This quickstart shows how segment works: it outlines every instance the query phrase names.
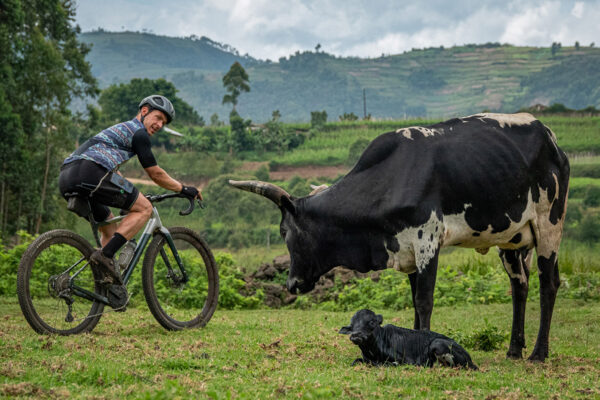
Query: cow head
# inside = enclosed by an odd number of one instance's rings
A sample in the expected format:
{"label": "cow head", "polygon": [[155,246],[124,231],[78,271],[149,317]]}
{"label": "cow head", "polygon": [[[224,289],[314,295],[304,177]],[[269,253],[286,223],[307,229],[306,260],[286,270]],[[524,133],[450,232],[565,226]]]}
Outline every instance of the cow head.
{"label": "cow head", "polygon": [[331,253],[332,244],[326,239],[336,237],[336,235],[328,234],[329,227],[303,211],[302,203],[303,199],[294,199],[283,189],[273,184],[257,181],[234,181],[230,180],[229,183],[236,188],[262,195],[275,203],[280,209],[282,213],[282,218],[280,226],[280,232],[290,253],[291,261],[290,269],[286,285],[288,290],[293,294],[298,290],[303,294],[313,289],[320,276],[328,271],[337,264],[332,259]]}
{"label": "cow head", "polygon": [[351,319],[350,325],[342,327],[339,332],[341,334],[345,334],[350,335],[350,340],[355,344],[359,345],[366,342],[371,339],[376,330],[379,328],[383,321],[382,315],[378,315],[367,309],[362,309],[355,313],[355,314]]}

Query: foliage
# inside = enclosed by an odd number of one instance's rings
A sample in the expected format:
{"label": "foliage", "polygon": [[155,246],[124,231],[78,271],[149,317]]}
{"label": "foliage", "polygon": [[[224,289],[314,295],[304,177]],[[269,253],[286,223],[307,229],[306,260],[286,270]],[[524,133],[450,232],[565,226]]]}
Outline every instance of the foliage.
{"label": "foliage", "polygon": [[138,105],[142,99],[150,95],[155,94],[163,95],[171,101],[176,112],[176,116],[173,122],[176,125],[188,125],[200,126],[204,125],[204,121],[191,106],[177,95],[178,91],[173,83],[169,82],[162,78],[154,80],[148,79],[134,78],[129,83],[114,84],[103,90],[97,103],[101,106],[103,119],[96,128],[98,130],[103,129],[112,124],[132,119],[139,111]]}
{"label": "foliage", "polygon": [[243,92],[250,92],[249,79],[248,74],[239,62],[235,61],[231,66],[228,72],[222,77],[223,85],[228,93],[223,97],[222,104],[231,103],[235,111],[239,95]]}
{"label": "foliage", "polygon": [[254,147],[254,142],[253,142],[249,128],[251,124],[251,120],[244,120],[234,109],[231,113],[230,116],[231,136],[230,141],[232,148],[237,152],[247,150],[252,150]]}
{"label": "foliage", "polygon": [[585,196],[583,200],[583,205],[587,206],[588,207],[596,207],[600,206],[600,186],[590,186],[587,191]]}
{"label": "foliage", "polygon": [[569,57],[538,72],[522,79],[520,87],[527,88],[527,93],[518,101],[530,101],[542,94],[553,103],[561,103],[573,108],[582,108],[600,103],[600,72],[597,67],[600,57],[596,55],[590,57]]}
{"label": "foliage", "polygon": [[240,294],[240,291],[245,285],[242,272],[234,265],[236,264],[231,255],[224,253],[217,253],[215,259],[219,267],[220,286],[219,299],[219,307],[227,309],[247,309],[256,308],[262,303],[263,295],[262,291],[257,291],[253,296],[244,296]]}
{"label": "foliage", "polygon": [[321,130],[325,125],[327,121],[327,113],[324,109],[323,111],[311,111],[311,128],[315,130]]}
{"label": "foliage", "polygon": [[73,123],[69,106],[74,97],[96,96],[97,92],[96,82],[85,58],[90,48],[78,40],[79,27],[73,24],[76,4],[70,1],[50,0],[21,1],[12,0],[2,3],[0,14],[0,117],[0,136],[3,142],[0,147],[0,230],[4,236],[24,228],[30,231],[40,231],[43,222],[50,220],[63,220],[63,216],[56,212],[58,202],[55,195],[56,182],[51,179],[56,173],[66,150],[72,146],[74,137],[70,135]]}
{"label": "foliage", "polygon": [[343,115],[340,115],[339,118],[340,121],[354,121],[358,120],[359,117],[355,114],[353,112],[349,113],[344,112]]}
{"label": "foliage", "polygon": [[[181,90],[181,95],[208,120],[212,113],[224,114],[230,112],[222,104],[223,93],[222,78],[234,61],[239,61],[252,78],[252,90],[239,113],[255,121],[268,121],[273,109],[279,109],[288,121],[306,121],[311,110],[326,110],[331,117],[345,113],[363,114],[362,89],[367,88],[367,112],[377,119],[432,115],[436,117],[468,115],[487,109],[511,112],[540,101],[560,102],[571,108],[577,108],[599,104],[595,93],[597,71],[592,69],[600,49],[581,46],[579,50],[566,45],[553,57],[548,47],[521,47],[498,44],[473,44],[441,48],[417,49],[400,54],[372,58],[340,57],[322,52],[304,51],[273,61],[260,61],[222,51],[223,47],[211,49],[209,39],[172,38],[133,32],[95,32],[82,34],[81,39],[94,45],[90,57],[102,86],[139,77],[155,78],[167,75]],[[579,83],[588,78],[589,86],[578,99]],[[137,49],[153,47],[152,58]],[[432,89],[423,89],[421,85],[429,86],[429,70],[433,79]],[[532,86],[521,86],[520,81],[531,82]],[[553,73],[547,69],[554,66],[561,66]]]}
{"label": "foliage", "polygon": [[357,138],[352,144],[349,149],[348,158],[346,164],[349,165],[354,165],[359,159],[362,154],[369,144],[370,142],[369,140],[362,138]]}

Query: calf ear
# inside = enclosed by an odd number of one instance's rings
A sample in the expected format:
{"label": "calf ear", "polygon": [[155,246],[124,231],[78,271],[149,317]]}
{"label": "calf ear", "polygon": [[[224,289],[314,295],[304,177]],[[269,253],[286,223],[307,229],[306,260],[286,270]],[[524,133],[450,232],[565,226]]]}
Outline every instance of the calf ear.
{"label": "calf ear", "polygon": [[345,326],[341,328],[338,333],[341,334],[351,334],[352,331],[350,326]]}
{"label": "calf ear", "polygon": [[377,321],[379,325],[381,325],[383,321],[383,316],[379,314],[380,315],[376,315]]}

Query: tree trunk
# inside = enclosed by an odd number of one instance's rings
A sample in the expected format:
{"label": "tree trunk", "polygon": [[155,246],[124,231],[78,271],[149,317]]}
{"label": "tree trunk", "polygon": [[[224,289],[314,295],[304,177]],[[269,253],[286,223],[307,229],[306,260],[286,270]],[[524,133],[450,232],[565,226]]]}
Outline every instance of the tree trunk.
{"label": "tree trunk", "polygon": [[[22,193],[19,189],[18,196],[18,206],[16,218],[16,231],[17,233],[20,229],[20,221],[22,209]],[[20,237],[21,236],[17,235],[17,245],[20,244]]]}
{"label": "tree trunk", "polygon": [[10,193],[6,193],[5,188],[6,187],[3,187],[3,191],[5,195],[4,206],[3,210],[2,227],[2,232],[6,232],[7,220],[8,222],[9,206],[10,202],[9,199]]}
{"label": "tree trunk", "polygon": [[41,193],[40,198],[40,207],[35,229],[35,235],[39,234],[42,218],[47,187],[47,182],[49,173],[50,163],[50,145],[49,141],[50,131],[50,125],[48,125],[46,135],[45,168],[43,181]]}
{"label": "tree trunk", "polygon": [[[1,221],[4,221],[4,214],[5,190],[5,181],[3,178],[2,181],[0,191],[0,215]],[[3,225],[0,231],[0,234],[5,234],[5,228]]]}

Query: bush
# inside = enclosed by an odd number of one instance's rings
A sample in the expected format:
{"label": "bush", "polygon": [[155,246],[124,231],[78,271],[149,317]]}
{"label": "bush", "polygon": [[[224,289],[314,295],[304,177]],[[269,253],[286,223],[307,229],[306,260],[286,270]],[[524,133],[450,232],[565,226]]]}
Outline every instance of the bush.
{"label": "bush", "polygon": [[311,129],[317,130],[321,130],[325,125],[327,121],[327,113],[324,109],[323,111],[312,111],[311,114]]}
{"label": "bush", "polygon": [[362,154],[369,144],[371,142],[367,139],[359,138],[353,142],[349,149],[349,153],[347,161],[347,165],[354,165],[359,159]]}
{"label": "bush", "polygon": [[265,181],[269,181],[270,177],[269,172],[269,167],[265,165],[262,165],[256,172],[255,170],[255,175],[258,180]]}
{"label": "bush", "polygon": [[583,205],[587,206],[588,207],[596,207],[600,206],[600,187],[598,186],[590,186],[587,191],[585,196],[583,200]]}
{"label": "bush", "polygon": [[493,351],[501,348],[504,342],[509,338],[509,334],[501,331],[498,327],[491,325],[487,319],[485,319],[485,326],[482,328],[474,331],[470,334],[465,334],[459,331],[447,330],[446,335],[452,338],[462,346],[466,348],[484,351]]}
{"label": "bush", "polygon": [[589,244],[596,243],[600,241],[600,217],[596,216],[588,215],[579,225],[579,231],[578,235],[580,240]]}

